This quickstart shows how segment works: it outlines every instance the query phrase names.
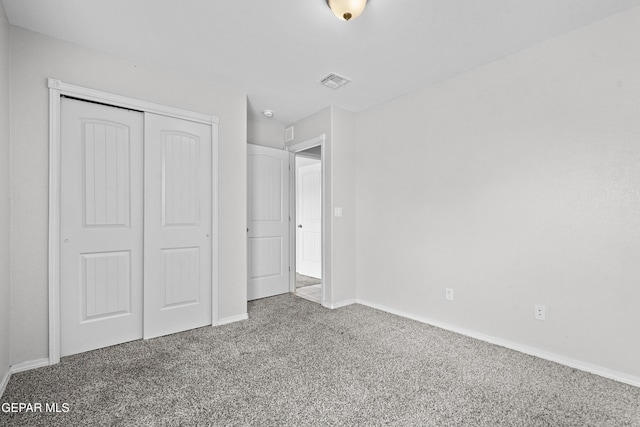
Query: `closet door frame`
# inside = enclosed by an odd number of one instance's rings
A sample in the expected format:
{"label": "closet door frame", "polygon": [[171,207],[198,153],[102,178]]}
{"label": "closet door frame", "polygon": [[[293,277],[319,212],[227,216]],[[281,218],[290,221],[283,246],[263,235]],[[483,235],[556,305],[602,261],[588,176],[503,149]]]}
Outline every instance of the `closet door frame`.
{"label": "closet door frame", "polygon": [[60,188],[60,137],[61,97],[67,96],[81,100],[99,103],[143,112],[147,112],[210,125],[212,129],[212,234],[215,237],[211,239],[212,251],[211,261],[212,269],[212,325],[217,325],[219,321],[218,294],[218,125],[219,121],[217,116],[203,114],[157,104],[70,84],[57,79],[48,78],[49,96],[49,240],[48,244],[49,324],[49,356],[48,361],[50,365],[59,363],[60,359],[60,227],[61,211]]}

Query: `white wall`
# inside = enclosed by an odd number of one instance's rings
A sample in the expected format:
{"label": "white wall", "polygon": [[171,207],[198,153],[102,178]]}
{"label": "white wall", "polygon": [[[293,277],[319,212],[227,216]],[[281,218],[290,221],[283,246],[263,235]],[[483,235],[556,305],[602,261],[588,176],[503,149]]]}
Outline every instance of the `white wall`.
{"label": "white wall", "polygon": [[[546,351],[640,378],[640,311],[638,307],[640,297],[640,54],[640,7],[552,40],[444,82],[357,114],[357,298],[411,314]],[[547,305],[547,321],[533,320],[535,303]],[[446,287],[455,289],[455,301],[445,301]]]}
{"label": "white wall", "polygon": [[267,120],[249,120],[247,124],[247,142],[252,144],[270,147],[274,148],[283,149],[285,145],[284,142],[284,126],[278,122]]}
{"label": "white wall", "polygon": [[333,243],[332,257],[334,288],[333,302],[338,303],[344,301],[356,299],[356,223],[356,185],[355,114],[333,106],[331,110],[332,130],[332,149],[331,153],[332,171],[332,184],[333,206],[342,208],[343,217],[333,217],[332,239]]}
{"label": "white wall", "polygon": [[2,393],[3,379],[8,373],[10,358],[10,264],[10,185],[9,177],[10,155],[10,141],[9,122],[10,118],[9,87],[10,66],[9,61],[9,26],[1,1],[0,3],[0,394]]}
{"label": "white wall", "polygon": [[324,217],[322,226],[325,238],[322,255],[323,263],[323,270],[322,275],[325,303],[332,304],[333,300],[333,292],[332,257],[329,256],[332,246],[332,231],[333,229],[331,217],[331,198],[330,191],[326,191],[327,188],[331,188],[331,172],[332,168],[331,155],[332,148],[331,143],[331,108],[326,108],[294,123],[294,139],[286,143],[287,146],[309,140],[324,134],[325,140],[323,145],[324,155],[324,160],[323,168],[324,180],[322,184],[326,197],[323,212]]}
{"label": "white wall", "polygon": [[219,284],[220,318],[246,314],[246,110],[246,95],[238,91],[191,79],[60,41],[12,26],[11,96],[12,100],[11,175],[13,200],[11,211],[13,217],[11,242],[12,290],[11,294],[12,364],[48,357],[48,292],[47,269],[48,187],[48,94],[46,79],[52,77],[74,84],[193,111],[217,115],[220,119],[219,134]]}
{"label": "white wall", "polygon": [[[324,267],[323,282],[326,302],[333,307],[355,299],[355,173],[354,114],[332,106],[320,111],[293,124],[295,140],[286,143],[290,145],[305,141],[325,133],[324,154],[324,185],[327,189],[324,210],[325,220],[323,225],[325,238],[323,252]],[[337,218],[333,215],[334,207],[343,207],[343,216]]]}

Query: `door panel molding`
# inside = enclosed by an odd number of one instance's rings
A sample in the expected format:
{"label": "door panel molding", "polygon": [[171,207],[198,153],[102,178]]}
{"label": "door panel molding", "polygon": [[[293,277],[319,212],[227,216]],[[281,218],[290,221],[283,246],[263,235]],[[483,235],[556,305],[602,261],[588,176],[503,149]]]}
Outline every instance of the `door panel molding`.
{"label": "door panel molding", "polygon": [[212,284],[211,295],[212,305],[211,310],[212,326],[220,323],[217,297],[218,293],[218,126],[219,120],[217,116],[193,112],[70,84],[51,77],[48,81],[49,97],[49,237],[48,248],[49,259],[48,272],[49,306],[49,365],[60,363],[60,245],[61,195],[60,191],[61,169],[60,153],[61,147],[61,98],[65,96],[81,100],[166,116],[199,123],[210,125],[212,142],[211,161],[213,171],[211,179],[212,203],[212,213],[211,228],[212,232],[211,247]]}

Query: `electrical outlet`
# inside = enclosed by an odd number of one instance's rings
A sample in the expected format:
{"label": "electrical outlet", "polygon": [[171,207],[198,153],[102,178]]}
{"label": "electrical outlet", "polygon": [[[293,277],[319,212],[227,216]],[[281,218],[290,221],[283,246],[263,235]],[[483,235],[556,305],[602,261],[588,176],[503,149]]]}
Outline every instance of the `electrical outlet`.
{"label": "electrical outlet", "polygon": [[447,300],[454,300],[454,293],[453,289],[449,288],[446,288],[446,290],[445,295]]}
{"label": "electrical outlet", "polygon": [[535,307],[535,319],[540,320],[545,320],[545,312],[546,310],[544,305],[536,304]]}

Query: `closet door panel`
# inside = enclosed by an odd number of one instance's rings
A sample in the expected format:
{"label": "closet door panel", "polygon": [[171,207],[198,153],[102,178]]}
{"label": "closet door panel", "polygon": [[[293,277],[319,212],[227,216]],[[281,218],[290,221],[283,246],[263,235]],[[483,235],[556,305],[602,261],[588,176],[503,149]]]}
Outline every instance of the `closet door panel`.
{"label": "closet door panel", "polygon": [[143,117],[142,113],[66,98],[61,100],[61,143],[60,162],[61,166],[60,281],[61,325],[61,355],[65,356],[142,338],[143,234]]}
{"label": "closet door panel", "polygon": [[145,113],[145,224],[144,337],[149,338],[178,332],[211,324],[212,254],[212,187],[212,126],[149,113]]}

